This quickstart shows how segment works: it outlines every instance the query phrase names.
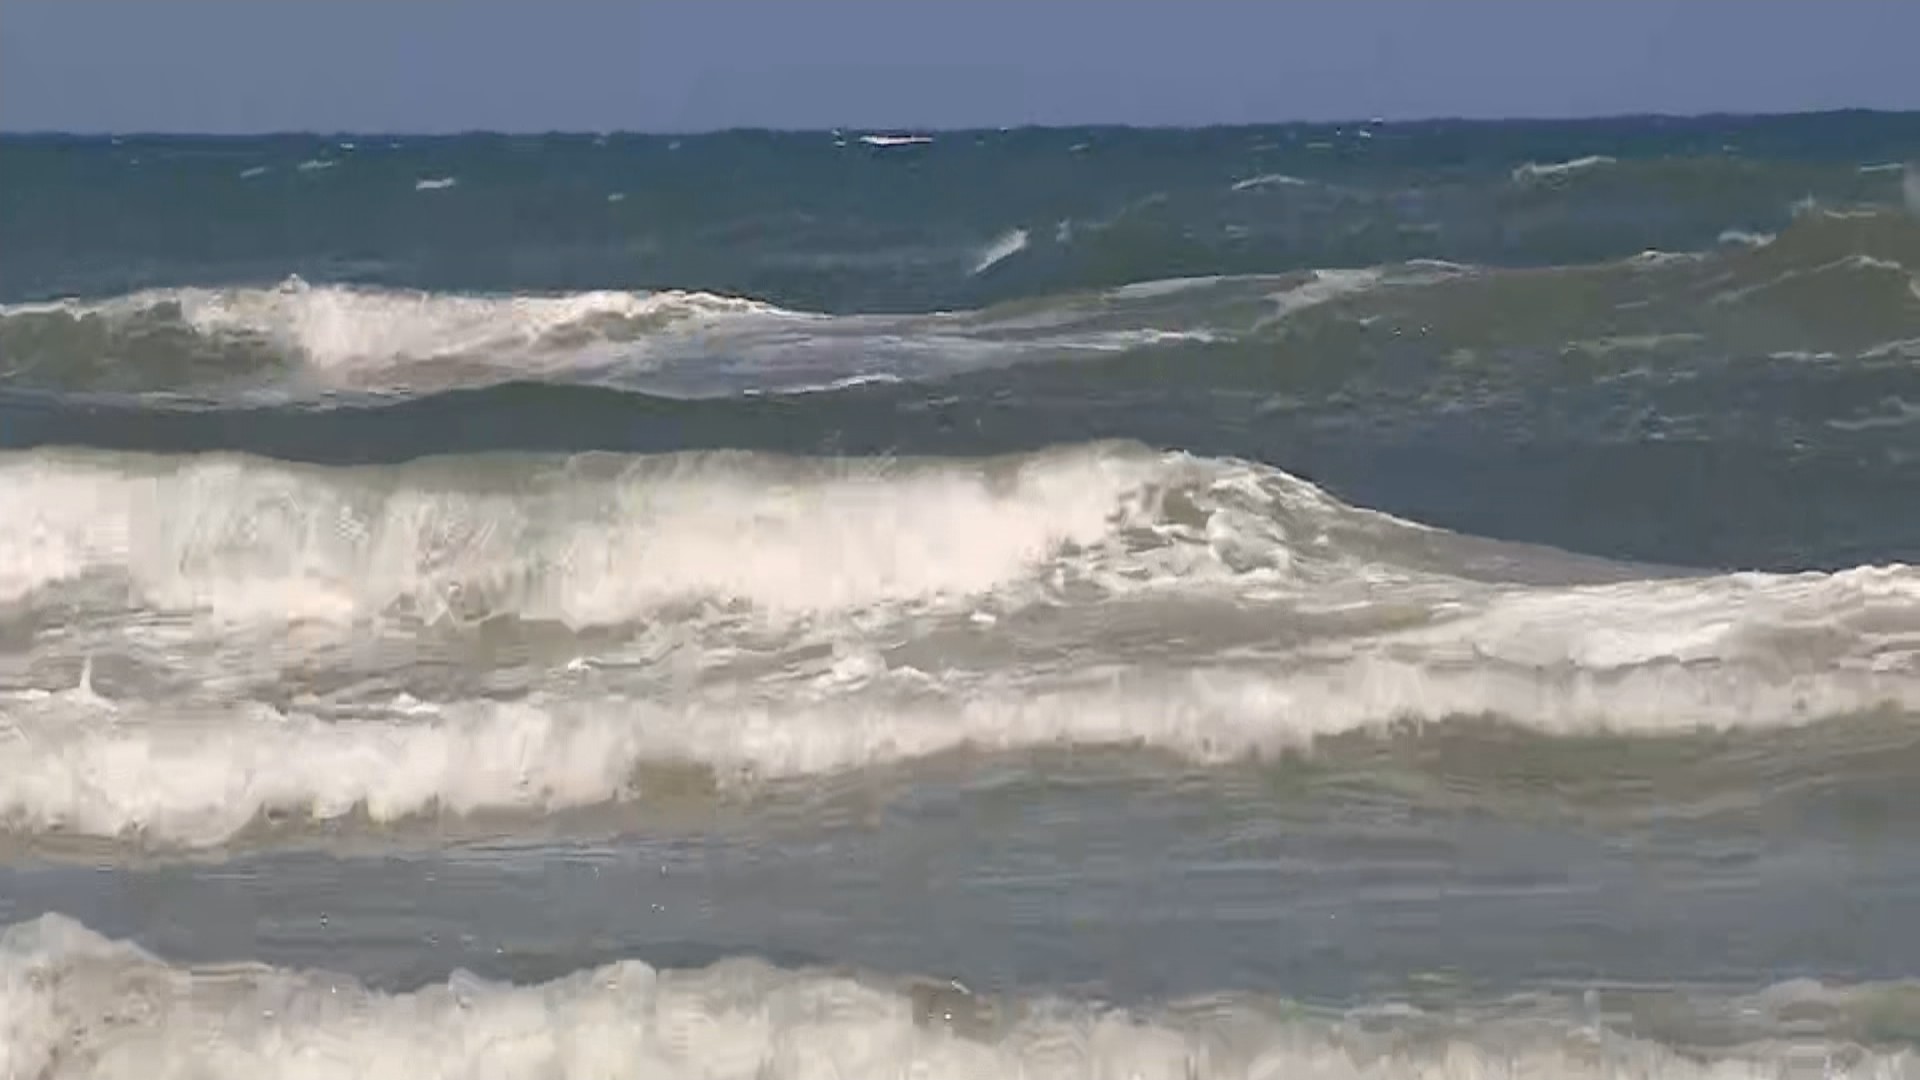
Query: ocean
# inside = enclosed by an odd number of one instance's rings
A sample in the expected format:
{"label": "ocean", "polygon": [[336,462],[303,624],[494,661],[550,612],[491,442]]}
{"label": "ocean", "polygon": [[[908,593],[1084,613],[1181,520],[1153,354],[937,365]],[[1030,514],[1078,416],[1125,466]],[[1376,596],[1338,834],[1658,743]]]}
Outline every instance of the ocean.
{"label": "ocean", "polygon": [[1764,118],[670,135],[142,137],[6,136],[0,148],[0,1078],[1253,1077],[1920,1077],[1920,114],[1832,113]]}

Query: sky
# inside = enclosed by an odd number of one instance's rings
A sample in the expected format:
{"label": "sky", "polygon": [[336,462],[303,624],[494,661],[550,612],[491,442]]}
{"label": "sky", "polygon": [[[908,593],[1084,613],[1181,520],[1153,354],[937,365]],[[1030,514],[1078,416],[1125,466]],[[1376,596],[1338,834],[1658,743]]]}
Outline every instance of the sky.
{"label": "sky", "polygon": [[766,0],[256,0],[0,0],[0,129],[111,132],[702,130],[731,127],[927,129],[1032,124],[1117,123],[1167,125],[1451,116],[1490,117],[1920,108],[1920,4],[1910,0]]}

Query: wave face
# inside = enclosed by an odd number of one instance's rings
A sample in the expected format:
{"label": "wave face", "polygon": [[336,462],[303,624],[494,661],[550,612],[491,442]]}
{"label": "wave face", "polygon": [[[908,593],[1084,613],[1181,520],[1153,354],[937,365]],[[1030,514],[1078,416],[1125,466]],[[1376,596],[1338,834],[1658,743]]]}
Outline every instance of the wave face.
{"label": "wave face", "polygon": [[[932,1077],[1124,1075],[1168,1079],[1302,1074],[1340,1078],[1501,1074],[1567,1077],[1773,1077],[1813,1064],[1861,1075],[1905,1077],[1920,1071],[1911,1051],[1870,1049],[1854,1040],[1861,1027],[1911,1021],[1910,991],[1900,986],[1839,988],[1787,983],[1746,999],[1693,1003],[1754,1042],[1702,1052],[1610,1032],[1563,1006],[1513,1007],[1472,1023],[1406,1008],[1338,1012],[1239,994],[1183,1001],[1140,1015],[1067,999],[995,1000],[953,984],[778,968],[756,960],[732,960],[701,970],[658,970],[633,960],[536,986],[500,985],[459,972],[444,983],[402,995],[373,992],[340,977],[251,966],[198,970],[175,968],[59,917],[9,927],[0,938],[0,975],[9,981],[0,1012],[9,1036],[0,1060],[14,1075],[82,1074],[103,1077],[272,1077],[304,1075],[320,1060],[331,1071],[359,1076],[539,1075],[789,1077],[887,1073]],[[1804,1034],[1785,1045],[1765,1040],[1765,1023],[1797,1015]]]}

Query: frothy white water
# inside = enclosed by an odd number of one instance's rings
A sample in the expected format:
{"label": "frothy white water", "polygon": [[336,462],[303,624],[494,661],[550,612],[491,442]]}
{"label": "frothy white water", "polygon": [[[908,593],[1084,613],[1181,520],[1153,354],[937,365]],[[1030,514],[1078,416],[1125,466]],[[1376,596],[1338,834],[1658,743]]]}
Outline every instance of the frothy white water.
{"label": "frothy white water", "polygon": [[451,366],[464,369],[465,381],[523,377],[562,374],[606,362],[594,355],[593,346],[628,341],[673,328],[692,334],[723,320],[786,315],[781,309],[752,300],[697,292],[596,291],[556,295],[466,295],[331,285],[313,286],[295,277],[275,288],[176,288],[152,290],[109,299],[0,306],[0,316],[63,313],[77,319],[121,320],[171,310],[196,334],[264,341],[302,361],[305,376],[324,387],[387,388],[417,377],[431,383],[446,378],[433,370]]}
{"label": "frothy white water", "polygon": [[1528,162],[1514,169],[1512,175],[1514,182],[1524,184],[1543,180],[1556,179],[1610,165],[1615,164],[1617,159],[1603,155],[1591,155],[1565,161],[1552,163],[1540,163]]}
{"label": "frothy white water", "polygon": [[178,290],[129,298],[125,303],[180,303],[183,318],[199,333],[256,334],[306,358],[314,366],[352,382],[355,369],[365,366],[381,372],[397,364],[428,362],[451,357],[485,357],[518,373],[537,372],[542,354],[564,367],[579,362],[573,350],[597,337],[611,338],[688,321],[700,323],[733,316],[778,314],[779,309],[750,300],[702,293],[599,291],[550,296],[474,296],[306,285],[296,280],[278,289]]}
{"label": "frothy white water", "polygon": [[459,181],[454,177],[441,177],[439,178],[424,178],[417,180],[414,186],[415,191],[434,191],[447,189],[456,186]]}
{"label": "frothy white water", "polygon": [[[1406,1008],[1345,1014],[1242,995],[1215,995],[1137,1012],[1056,998],[1022,1000],[981,997],[953,983],[779,968],[749,957],[692,970],[665,970],[628,960],[529,987],[491,982],[463,972],[412,993],[381,994],[343,977],[249,965],[182,969],[53,914],[0,933],[0,1076],[195,1080],[305,1078],[703,1077],[748,1080],[834,1076],[997,1077],[1165,1080],[1236,1077],[1365,1078],[1499,1076],[1776,1078],[1800,1064],[1828,1065],[1825,1075],[1904,1077],[1920,1074],[1911,1053],[1880,1054],[1824,1037],[1753,1043],[1710,1056],[1690,1055],[1583,1023],[1572,1009],[1543,1006],[1516,1015],[1444,1016]],[[1795,1003],[1843,1013],[1873,1008],[1873,989],[1792,987],[1747,999],[1749,1013],[1785,1023]]]}
{"label": "frothy white water", "polygon": [[1482,613],[1405,630],[1335,638],[1204,665],[1087,660],[1079,669],[942,670],[848,645],[809,671],[747,685],[714,684],[671,699],[622,693],[618,679],[583,678],[514,703],[396,701],[343,718],[258,705],[151,707],[79,691],[0,700],[0,816],[15,828],[109,836],[136,833],[161,842],[217,843],[269,811],[330,819],[358,810],[384,822],[432,810],[540,812],[638,795],[642,765],[684,763],[712,767],[723,784],[828,773],[966,748],[995,751],[1066,745],[1146,745],[1209,764],[1307,746],[1318,736],[1377,727],[1398,720],[1496,714],[1545,733],[1662,733],[1785,725],[1890,706],[1920,711],[1914,575],[1885,570],[1870,575],[1701,590],[1612,587],[1592,593],[1528,592],[1492,601]]}
{"label": "frothy white water", "polygon": [[1291,187],[1310,186],[1310,181],[1289,175],[1276,173],[1269,173],[1243,179],[1231,184],[1231,191],[1242,192],[1272,187]]}
{"label": "frothy white water", "polygon": [[[1356,508],[1276,469],[1105,444],[990,461],[803,461],[735,454],[449,459],[381,469],[329,470],[229,457],[181,459],[34,452],[0,462],[0,603],[62,612],[58,665],[82,649],[149,649],[188,695],[121,693],[110,683],[0,694],[0,817],[17,829],[214,843],[264,814],[398,818],[431,811],[544,810],[630,797],[650,764],[707,766],[725,783],[822,774],[970,748],[998,752],[1053,745],[1147,745],[1207,763],[1305,746],[1327,734],[1489,713],[1547,734],[1772,727],[1880,709],[1920,712],[1920,571],[1899,566],[1794,575],[1746,574],[1642,579],[1585,565],[1564,556],[1453,535]],[[408,700],[389,682],[344,696],[250,688],[232,653],[206,657],[210,641],[254,649],[273,671],[325,643],[437,621],[453,632],[492,615],[618,631],[572,642],[593,653],[562,670],[522,669],[510,701],[461,690]],[[102,579],[131,594],[132,617],[98,605]]]}
{"label": "frothy white water", "polygon": [[507,614],[580,626],[630,620],[666,605],[697,601],[744,604],[772,614],[831,611],[886,602],[982,593],[1022,576],[1065,544],[1089,544],[1107,535],[1126,498],[1168,468],[1153,455],[1096,448],[996,463],[786,462],[740,454],[451,462],[387,469],[327,470],[232,457],[177,459],[34,452],[0,459],[0,601],[20,599],[35,589],[97,571],[124,576],[147,606],[240,619],[361,621],[398,607],[430,621]]}
{"label": "frothy white water", "polygon": [[1028,231],[1024,229],[1013,229],[1003,234],[981,252],[971,272],[976,275],[1025,249],[1029,239]]}
{"label": "frothy white water", "polygon": [[1302,310],[1366,291],[1381,283],[1385,276],[1381,271],[1370,269],[1352,270],[1314,270],[1306,282],[1273,296],[1276,311],[1264,320],[1262,325],[1278,322]]}
{"label": "frothy white water", "polygon": [[[306,696],[268,706],[223,657],[179,680],[204,690],[166,701],[98,686],[0,695],[0,818],[15,829],[211,843],[266,814],[397,819],[434,810],[543,812],[640,794],[648,764],[710,767],[723,784],[824,774],[969,748],[994,752],[1063,745],[1146,745],[1207,763],[1262,755],[1401,720],[1494,714],[1546,734],[1775,727],[1889,707],[1920,712],[1920,572],[1898,566],[1829,574],[1708,576],[1577,585],[1522,584],[1504,575],[1552,571],[1555,561],[1345,507],[1297,479],[1254,466],[1099,447],[986,464],[800,465],[732,455],[561,467],[520,476],[517,497],[423,488],[419,480],[316,484],[312,473],[228,459],[165,467],[163,480],[88,477],[66,461],[42,477],[75,519],[13,518],[3,564],[76,574],[90,563],[127,572],[146,598],[272,627],[289,618],[358,623],[395,607],[446,620],[503,612],[575,623],[645,624],[631,649],[618,637],[562,670],[534,671],[513,700]],[[136,644],[155,629],[108,623],[111,639]],[[90,530],[117,513],[123,522],[104,538]],[[284,665],[286,643],[262,655]]]}
{"label": "frothy white water", "polygon": [[1066,676],[1028,670],[991,674],[926,671],[870,651],[847,650],[812,677],[708,688],[671,703],[600,689],[600,680],[576,674],[576,685],[509,702],[427,703],[403,698],[338,716],[251,704],[152,707],[81,691],[0,698],[0,823],[27,833],[119,837],[166,845],[217,845],[266,816],[331,820],[356,813],[383,823],[437,811],[542,813],[646,795],[646,766],[710,767],[721,787],[819,775],[967,749],[997,752],[1056,746],[1146,746],[1210,765],[1307,746],[1318,736],[1378,728],[1397,720],[1495,713],[1549,734],[1686,732],[1697,726],[1764,728],[1891,705],[1920,709],[1920,684],[1909,655],[1902,671],[1810,671],[1776,652],[1765,662],[1712,660],[1722,628],[1695,624],[1660,638],[1658,627],[1581,629],[1576,612],[1560,610],[1536,638],[1529,623],[1511,622],[1478,641],[1469,627],[1322,647],[1300,656],[1198,669],[1096,664]]}
{"label": "frothy white water", "polygon": [[932,137],[923,135],[871,134],[859,136],[862,143],[871,147],[884,148],[930,144],[934,141]]}
{"label": "frothy white water", "polygon": [[[274,288],[161,288],[114,298],[0,305],[0,318],[117,324],[136,334],[175,323],[214,346],[242,345],[256,367],[242,372],[225,365],[206,387],[168,383],[168,391],[265,400],[304,399],[342,391],[414,394],[525,379],[608,385],[679,397],[789,392],[873,378],[931,379],[997,366],[1111,352],[1169,340],[1212,341],[1250,332],[1241,300],[1299,280],[1293,276],[1219,279],[1188,308],[1134,303],[1191,283],[1143,283],[1109,292],[1116,304],[1089,306],[1082,297],[1062,297],[1056,303],[962,312],[833,315],[786,310],[755,300],[706,293],[599,291],[552,295],[457,294],[332,285],[312,286],[295,277]],[[974,257],[974,272],[983,272],[1026,249],[1027,233],[1015,229]],[[95,333],[66,334],[73,348],[98,349]],[[67,329],[42,327],[20,340],[45,342]],[[135,347],[111,362],[137,366],[146,356]],[[101,357],[75,357],[83,370]]]}

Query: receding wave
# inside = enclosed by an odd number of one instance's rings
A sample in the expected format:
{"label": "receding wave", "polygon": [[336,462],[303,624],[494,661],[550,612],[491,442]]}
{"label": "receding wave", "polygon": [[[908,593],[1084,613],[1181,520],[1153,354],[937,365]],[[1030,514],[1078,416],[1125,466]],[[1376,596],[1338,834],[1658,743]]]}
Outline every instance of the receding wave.
{"label": "receding wave", "polygon": [[1691,1028],[1660,1032],[1674,1043],[1611,1027],[1588,1006],[1555,999],[1434,1012],[1403,1005],[1330,1009],[1244,994],[1223,993],[1130,1010],[1068,997],[996,997],[947,981],[775,966],[747,956],[696,969],[657,969],[633,959],[528,986],[493,982],[460,970],[443,982],[401,994],[375,991],[344,977],[263,966],[178,967],[56,914],[8,927],[0,937],[0,977],[15,989],[0,1002],[0,1069],[13,1076],[75,1075],[245,1079],[309,1076],[317,1061],[338,1074],[362,1076],[589,1075],[610,1078],[686,1075],[768,1078],[868,1075],[1058,1078],[1121,1075],[1149,1080],[1308,1075],[1325,1078],[1422,1076],[1777,1077],[1816,1067],[1822,1075],[1913,1076],[1920,1068],[1911,1048],[1870,1042],[1877,1030],[1913,1030],[1912,989],[1900,984],[1845,986],[1787,983],[1742,997],[1678,994],[1666,1012],[1700,1017]]}
{"label": "receding wave", "polygon": [[[38,635],[26,670],[66,674],[0,696],[0,818],[18,830],[217,843],[264,816],[401,818],[430,811],[549,810],[643,795],[649,765],[696,765],[724,784],[824,774],[968,749],[992,752],[1065,745],[1143,745],[1207,763],[1258,757],[1404,721],[1492,715],[1546,734],[1769,728],[1881,710],[1920,711],[1920,572],[1900,565],[1803,574],[1675,575],[1443,532],[1343,504],[1307,482],[1261,465],[1101,444],[987,461],[809,461],[740,454],[446,459],[378,469],[315,469],[242,458],[161,458],[37,452],[3,459],[0,564],[13,617],[33,626],[57,613],[60,632]],[[546,651],[475,684],[440,675],[424,683],[356,667],[354,641],[386,629],[475,634],[504,621],[563,633]],[[158,672],[130,690],[85,674],[98,656]]]}

